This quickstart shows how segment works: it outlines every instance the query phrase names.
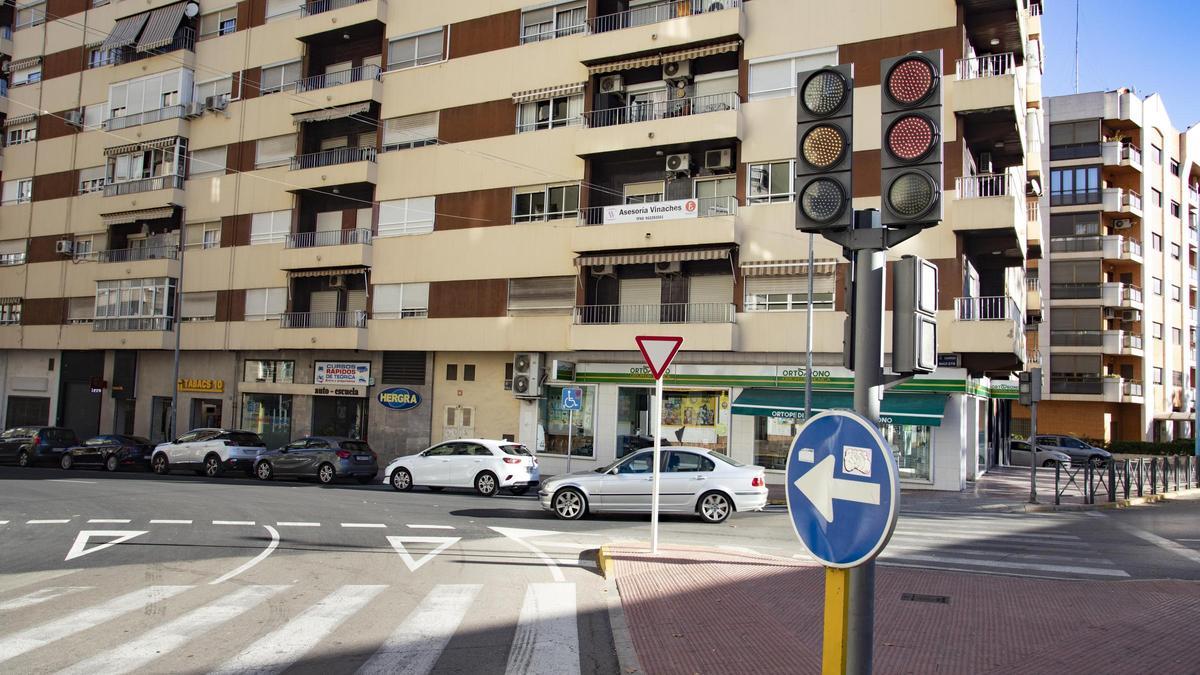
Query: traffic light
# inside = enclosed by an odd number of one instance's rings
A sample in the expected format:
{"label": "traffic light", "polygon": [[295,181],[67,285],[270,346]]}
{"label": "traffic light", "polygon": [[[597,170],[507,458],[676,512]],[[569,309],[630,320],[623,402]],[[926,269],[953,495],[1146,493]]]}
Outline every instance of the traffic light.
{"label": "traffic light", "polygon": [[1040,401],[1042,397],[1041,368],[1034,368],[1030,370],[1018,373],[1019,387],[1018,392],[1020,405],[1029,406],[1036,402]]}
{"label": "traffic light", "polygon": [[894,265],[892,365],[892,371],[901,374],[930,373],[936,369],[937,353],[938,268],[927,260],[906,254]]}
{"label": "traffic light", "polygon": [[881,60],[881,119],[882,125],[881,178],[882,224],[886,227],[905,227],[910,225],[933,226],[942,220],[943,163],[942,122],[942,50],[932,50]]}
{"label": "traffic light", "polygon": [[853,65],[841,65],[822,68],[797,74],[798,88],[796,186],[797,229],[807,232],[819,232],[847,229],[852,225],[851,190],[853,87]]}

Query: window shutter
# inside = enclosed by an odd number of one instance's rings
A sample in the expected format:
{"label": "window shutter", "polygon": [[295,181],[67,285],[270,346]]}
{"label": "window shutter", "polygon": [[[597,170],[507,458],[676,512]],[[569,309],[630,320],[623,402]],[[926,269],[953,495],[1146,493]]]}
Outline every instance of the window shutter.
{"label": "window shutter", "polygon": [[296,134],[290,134],[258,140],[256,144],[256,167],[271,166],[289,162],[296,149]]}
{"label": "window shutter", "polygon": [[267,0],[265,16],[268,20],[272,18],[293,12],[298,12],[300,5],[299,0]]}
{"label": "window shutter", "polygon": [[0,255],[11,255],[25,253],[26,249],[26,240],[22,239],[13,239],[15,240],[0,241]]}
{"label": "window shutter", "polygon": [[95,307],[96,301],[94,297],[81,297],[79,298],[70,298],[68,304],[68,320],[75,321],[89,320],[93,318],[95,314]]}
{"label": "window shutter", "polygon": [[227,156],[226,145],[217,147],[191,151],[191,159],[188,176],[192,178],[200,176],[225,173]]}
{"label": "window shutter", "polygon": [[420,310],[427,311],[428,307],[429,285],[426,281],[421,283],[409,283],[403,284],[402,305],[401,307],[402,311],[407,312]]}
{"label": "window shutter", "polygon": [[662,283],[658,277],[647,279],[622,279],[619,284],[620,300],[621,305],[661,305]]}
{"label": "window shutter", "polygon": [[412,144],[416,142],[436,139],[438,132],[438,111],[424,113],[385,120],[384,141],[384,146]]}
{"label": "window shutter", "polygon": [[575,303],[576,293],[576,278],[572,276],[558,277],[511,279],[509,285],[508,311],[512,315],[564,314],[570,313]]}
{"label": "window shutter", "polygon": [[270,288],[264,290],[266,293],[266,300],[265,307],[267,314],[273,317],[280,315],[286,310],[286,288]]}
{"label": "window shutter", "polygon": [[733,275],[704,275],[690,277],[689,284],[689,302],[693,304],[708,303],[731,303],[733,299]]}
{"label": "window shutter", "polygon": [[214,318],[216,314],[217,296],[216,290],[207,292],[191,292],[182,294],[181,318],[185,319],[200,318]]}
{"label": "window shutter", "polygon": [[376,318],[398,318],[401,304],[402,284],[383,284],[374,286],[372,290],[372,309]]}
{"label": "window shutter", "polygon": [[79,176],[80,183],[96,180],[104,179],[107,174],[107,166],[99,166],[80,169]]}
{"label": "window shutter", "polygon": [[393,351],[382,353],[382,382],[386,384],[419,385],[426,385],[426,352],[420,351]]}
{"label": "window shutter", "polygon": [[795,85],[791,82],[792,68],[791,60],[787,59],[762,63],[750,64],[750,74],[749,93],[751,98],[765,98],[775,96],[786,96],[790,87]]}

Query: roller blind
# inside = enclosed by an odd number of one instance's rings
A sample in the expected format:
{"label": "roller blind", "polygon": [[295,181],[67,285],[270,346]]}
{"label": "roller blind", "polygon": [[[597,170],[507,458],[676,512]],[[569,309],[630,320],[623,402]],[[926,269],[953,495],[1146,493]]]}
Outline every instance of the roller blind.
{"label": "roller blind", "polygon": [[296,134],[290,134],[258,140],[256,144],[256,168],[279,165],[289,162],[296,148]]}
{"label": "roller blind", "polygon": [[206,292],[191,292],[182,294],[181,315],[183,319],[208,319],[216,317],[217,295],[216,290]]}
{"label": "roller blind", "polygon": [[657,277],[646,279],[621,279],[619,287],[621,305],[661,305],[662,283]]}
{"label": "roller blind", "polygon": [[529,315],[566,314],[570,313],[575,303],[576,293],[576,277],[572,276],[519,279],[510,279],[509,284],[508,311],[512,315]]}
{"label": "roller blind", "polygon": [[389,119],[385,121],[384,136],[383,144],[385,149],[407,147],[437,139],[439,118],[438,111],[424,113]]}
{"label": "roller blind", "polygon": [[704,275],[689,277],[689,302],[694,304],[705,303],[731,303],[733,299],[733,275]]}
{"label": "roller blind", "polygon": [[191,158],[189,168],[189,178],[195,178],[210,175],[220,175],[225,173],[226,167],[226,146],[220,146],[209,148],[191,151]]}
{"label": "roller blind", "polygon": [[[746,277],[746,294],[778,294],[785,293],[806,294],[807,286],[807,276],[782,276],[778,277],[766,276]],[[813,286],[814,295],[824,293],[834,293],[836,286],[836,276],[829,274],[815,274]]]}

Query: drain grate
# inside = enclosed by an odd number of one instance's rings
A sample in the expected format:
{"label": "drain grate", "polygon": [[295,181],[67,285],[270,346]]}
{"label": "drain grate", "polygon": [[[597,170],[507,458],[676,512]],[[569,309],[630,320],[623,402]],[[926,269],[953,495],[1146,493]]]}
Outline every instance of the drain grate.
{"label": "drain grate", "polygon": [[919,602],[949,605],[950,600],[949,596],[932,595],[908,593],[901,594],[901,601]]}

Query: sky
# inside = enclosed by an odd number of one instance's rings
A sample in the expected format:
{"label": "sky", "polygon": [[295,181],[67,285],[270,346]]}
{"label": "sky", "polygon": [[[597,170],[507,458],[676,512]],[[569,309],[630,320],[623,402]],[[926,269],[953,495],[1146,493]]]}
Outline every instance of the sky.
{"label": "sky", "polygon": [[1074,54],[1076,1],[1079,5],[1079,91],[1084,92],[1131,87],[1143,98],[1153,93],[1161,94],[1173,125],[1181,131],[1200,122],[1200,59],[1195,58],[1200,41],[1200,0],[1047,0],[1042,21],[1046,63],[1043,84],[1043,96],[1071,94],[1074,90]]}

